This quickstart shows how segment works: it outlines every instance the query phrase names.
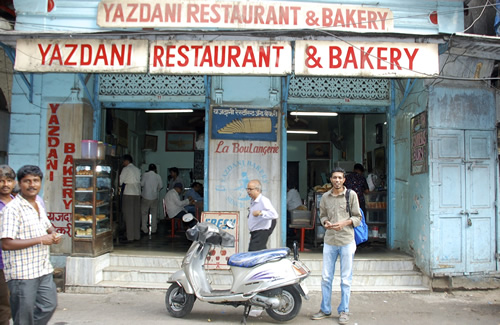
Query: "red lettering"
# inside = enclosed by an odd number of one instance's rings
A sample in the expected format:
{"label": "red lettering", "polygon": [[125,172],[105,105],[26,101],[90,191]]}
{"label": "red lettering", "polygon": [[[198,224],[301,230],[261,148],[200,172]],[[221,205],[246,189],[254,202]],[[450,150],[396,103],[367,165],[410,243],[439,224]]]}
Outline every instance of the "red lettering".
{"label": "red lettering", "polygon": [[105,61],[103,63],[104,65],[108,65],[108,61],[106,53],[105,45],[103,44],[99,44],[96,55],[93,65],[98,65],[98,61],[101,60]]}
{"label": "red lettering", "polygon": [[395,66],[400,70],[402,69],[400,65],[399,64],[399,60],[401,57],[401,52],[399,49],[395,48],[391,48],[390,51],[390,66],[391,70],[394,70],[394,66]]}
{"label": "red lettering", "polygon": [[204,23],[208,23],[209,21],[209,5],[207,4],[201,4],[200,17],[200,22]]}
{"label": "red lettering", "polygon": [[48,175],[48,179],[49,181],[53,181],[53,177],[54,173],[53,171],[49,171]]}
{"label": "red lettering", "polygon": [[385,30],[386,26],[385,28],[385,23],[387,18],[388,12],[380,13],[382,12],[377,12],[377,13],[379,17],[379,21],[382,23],[381,30]]}
{"label": "red lettering", "polygon": [[141,3],[140,6],[140,16],[139,21],[142,22],[148,22],[149,20],[151,9],[151,8],[150,4],[146,3]]}
{"label": "red lettering", "polygon": [[[237,58],[238,58],[241,52],[240,47],[238,46],[229,46],[228,49],[229,49],[228,56],[228,67],[231,67],[231,62],[233,62],[235,66],[236,67],[240,67],[239,63],[237,62]],[[234,54],[233,52],[234,49]]]}
{"label": "red lettering", "polygon": [[344,63],[343,68],[346,69],[348,64],[351,63],[353,64],[353,68],[356,69],[358,69],[358,67],[355,54],[354,52],[354,48],[353,47],[349,47],[347,51],[347,52]]}
{"label": "red lettering", "polygon": [[253,48],[251,46],[247,46],[244,58],[242,63],[242,67],[246,67],[247,64],[251,64],[252,67],[256,67],[256,62],[255,57],[253,52]]}
{"label": "red lettering", "polygon": [[187,22],[199,22],[197,16],[196,16],[199,11],[199,9],[198,5],[188,3],[187,6]]}
{"label": "red lettering", "polygon": [[345,23],[342,11],[341,9],[337,9],[337,10],[334,23],[334,27],[341,26],[339,27],[344,27],[345,25]]}
{"label": "red lettering", "polygon": [[378,29],[377,20],[377,16],[376,12],[372,11],[368,11],[368,29]]}
{"label": "red lettering", "polygon": [[54,114],[56,113],[58,108],[59,108],[60,104],[49,104],[50,110],[51,108],[51,113]]}
{"label": "red lettering", "polygon": [[213,62],[212,54],[211,52],[211,48],[208,46],[206,46],[203,52],[202,58],[200,62],[200,66],[202,66],[206,63],[208,63],[208,66],[211,67],[213,66],[212,62]]}
{"label": "red lettering", "polygon": [[[329,63],[330,61],[329,67],[333,69],[337,69],[338,68],[342,65],[342,61],[340,57],[342,53],[342,51],[340,47],[336,46],[330,46],[329,49],[330,54],[329,56],[330,58]],[[336,64],[333,63],[334,59],[336,62]],[[336,51],[336,54],[334,54],[334,51]]]}
{"label": "red lettering", "polygon": [[48,147],[55,147],[59,146],[60,142],[59,138],[55,137],[48,137]]}
{"label": "red lettering", "polygon": [[66,209],[70,209],[72,204],[72,199],[70,200],[63,200],[63,201],[65,208]]}
{"label": "red lettering", "polygon": [[48,122],[49,125],[59,125],[59,123],[57,115],[51,115]]}
{"label": "red lettering", "polygon": [[66,187],[72,187],[72,179],[74,178],[70,177],[64,177],[62,178],[63,186]]}
{"label": "red lettering", "polygon": [[366,22],[366,11],[364,10],[359,10],[357,11],[358,17],[358,28],[364,28],[368,27],[362,22]]}
{"label": "red lettering", "polygon": [[178,60],[177,63],[180,67],[184,67],[188,65],[189,61],[188,57],[185,53],[185,52],[189,52],[189,47],[185,45],[183,45],[179,47],[178,52],[180,56],[185,60],[183,61]]}
{"label": "red lettering", "polygon": [[63,65],[62,56],[60,49],[58,44],[55,44],[54,47],[54,49],[52,53],[51,59],[49,63],[49,65],[52,65],[54,61],[58,61],[59,65]]}
{"label": "red lettering", "polygon": [[384,52],[388,50],[386,47],[380,47],[378,48],[377,49],[377,55],[378,59],[377,60],[377,69],[384,70],[388,69],[387,68],[387,66],[381,65],[387,61],[387,57],[385,56],[383,56],[382,52]]}
{"label": "red lettering", "polygon": [[418,48],[414,49],[412,55],[406,47],[404,50],[409,60],[409,69],[412,70],[413,70],[413,64],[415,57],[419,50]]}
{"label": "red lettering", "polygon": [[58,131],[60,130],[60,126],[56,125],[49,125],[48,128],[49,129],[48,134],[50,136],[60,136],[59,132]]}
{"label": "red lettering", "polygon": [[92,59],[92,47],[88,44],[82,44],[81,47],[80,51],[81,53],[80,58],[81,62],[79,63],[83,66],[92,64],[91,63]]}
{"label": "red lettering", "polygon": [[[153,66],[155,67],[159,66],[163,67],[163,65],[162,58],[164,54],[164,50],[162,46],[157,46],[156,44],[153,48]],[[170,48],[173,46],[167,46],[166,64],[164,65],[169,66],[174,66],[173,64],[169,63],[169,59],[174,57],[174,55],[170,53]]]}
{"label": "red lettering", "polygon": [[57,170],[58,168],[58,160],[47,160],[46,169],[49,170]]}
{"label": "red lettering", "polygon": [[57,150],[53,148],[49,150],[49,156],[48,154],[47,159],[51,158],[55,158],[57,159],[58,157]]}
{"label": "red lettering", "polygon": [[[259,67],[266,66],[264,67],[269,67],[270,65],[270,48],[269,46],[263,47],[265,46],[261,46],[259,49]],[[278,65],[279,57],[280,56],[278,56],[276,64]]]}
{"label": "red lettering", "polygon": [[119,21],[123,22],[124,20],[124,16],[123,9],[121,5],[122,4],[117,4],[117,5],[113,18],[113,22]]}
{"label": "red lettering", "polygon": [[63,163],[65,165],[67,164],[71,164],[72,166],[73,162],[73,156],[71,155],[66,155],[65,159]]}
{"label": "red lettering", "polygon": [[70,48],[72,49],[68,55],[68,56],[64,62],[64,65],[71,66],[76,66],[77,64],[77,62],[70,62],[71,59],[73,55],[77,49],[78,45],[76,44],[66,44],[65,46],[66,48]]}
{"label": "red lettering", "polygon": [[63,175],[72,175],[73,173],[73,165],[67,165],[63,166]]}
{"label": "red lettering", "polygon": [[[131,8],[131,9],[128,16],[127,17],[126,21],[129,22],[137,22],[137,19],[132,17],[135,13],[136,10],[138,6],[138,4],[134,3],[129,3],[128,5],[127,3],[127,7]],[[123,11],[121,15],[123,16]]]}
{"label": "red lettering", "polygon": [[72,188],[63,188],[62,191],[62,197],[65,198],[72,198]]}
{"label": "red lettering", "polygon": [[114,6],[114,4],[109,4],[109,5],[105,3],[103,3],[105,14],[106,19],[105,17],[105,19],[108,23],[110,20],[110,13],[112,9]]}
{"label": "red lettering", "polygon": [[42,57],[42,59],[41,64],[44,65],[46,64],[46,57],[48,53],[51,48],[52,45],[50,44],[48,45],[46,50],[44,52],[43,45],[44,44],[38,44],[38,46],[40,53]]}
{"label": "red lettering", "polygon": [[367,63],[369,65],[370,69],[373,69],[373,66],[371,61],[370,58],[371,53],[373,49],[373,47],[370,47],[366,52],[363,47],[360,48],[361,52],[360,63],[360,68],[363,69],[365,68],[365,63]]}
{"label": "red lettering", "polygon": [[74,143],[64,143],[64,153],[74,153],[76,149],[75,149],[76,147]]}
{"label": "red lettering", "polygon": [[354,18],[354,16],[356,12],[356,10],[354,10],[346,9],[346,25],[347,27],[356,28],[356,22]]}
{"label": "red lettering", "polygon": [[333,11],[329,8],[322,8],[322,19],[323,17],[322,25],[325,27],[331,26],[333,21],[332,19]]}

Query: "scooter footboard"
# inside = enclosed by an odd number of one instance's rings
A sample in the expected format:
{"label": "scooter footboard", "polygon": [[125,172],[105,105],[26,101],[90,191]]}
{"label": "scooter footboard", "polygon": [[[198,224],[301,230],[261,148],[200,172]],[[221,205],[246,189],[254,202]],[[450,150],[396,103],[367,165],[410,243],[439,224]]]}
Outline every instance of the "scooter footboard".
{"label": "scooter footboard", "polygon": [[185,292],[189,294],[195,294],[195,293],[186,276],[183,270],[179,270],[172,274],[167,282],[168,283],[172,283],[176,282],[183,287]]}

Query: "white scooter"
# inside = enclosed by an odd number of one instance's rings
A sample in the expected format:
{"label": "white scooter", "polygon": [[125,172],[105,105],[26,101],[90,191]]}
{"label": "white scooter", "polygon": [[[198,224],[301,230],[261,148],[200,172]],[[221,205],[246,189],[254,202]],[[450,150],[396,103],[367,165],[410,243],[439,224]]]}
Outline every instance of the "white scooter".
{"label": "white scooter", "polygon": [[[233,254],[228,261],[233,278],[232,287],[227,290],[214,290],[208,282],[204,266],[207,256],[214,246],[234,247],[234,236],[217,227],[211,223],[204,222],[197,224],[187,231],[186,237],[193,242],[182,262],[182,269],[174,273],[168,281],[171,285],[166,294],[165,301],[168,312],[173,317],[182,318],[191,312],[196,298],[209,303],[245,307],[242,321],[245,325],[252,306],[263,307],[269,316],[278,321],[288,321],[298,316],[302,303],[301,295],[308,299],[308,290],[302,281],[310,274],[310,270],[299,260],[296,245],[294,249],[294,259],[290,258],[290,248],[267,249],[259,251]],[[225,225],[230,228],[235,227],[230,224]]]}

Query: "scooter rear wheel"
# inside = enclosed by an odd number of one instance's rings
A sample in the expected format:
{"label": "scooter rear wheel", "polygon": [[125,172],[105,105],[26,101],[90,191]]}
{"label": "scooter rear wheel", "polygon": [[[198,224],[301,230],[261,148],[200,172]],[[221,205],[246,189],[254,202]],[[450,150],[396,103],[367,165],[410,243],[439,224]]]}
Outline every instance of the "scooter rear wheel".
{"label": "scooter rear wheel", "polygon": [[190,313],[193,307],[195,300],[195,296],[191,294],[187,294],[181,286],[177,283],[173,283],[167,291],[165,299],[166,308],[170,315],[177,318],[181,318],[185,316]]}
{"label": "scooter rear wheel", "polygon": [[278,321],[283,322],[288,321],[293,319],[297,316],[300,311],[302,303],[302,299],[299,292],[295,288],[291,286],[286,287],[282,288],[280,293],[272,295],[270,295],[279,299],[280,299],[280,304],[276,309],[270,308],[266,309],[267,314],[274,319]]}

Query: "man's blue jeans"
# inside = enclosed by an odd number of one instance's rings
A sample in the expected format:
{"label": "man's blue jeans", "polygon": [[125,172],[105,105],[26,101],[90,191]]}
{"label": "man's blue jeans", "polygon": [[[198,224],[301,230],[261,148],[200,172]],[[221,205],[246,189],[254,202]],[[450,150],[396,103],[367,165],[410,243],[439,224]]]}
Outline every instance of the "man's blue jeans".
{"label": "man's blue jeans", "polygon": [[321,286],[322,290],[322,295],[321,310],[326,314],[331,314],[331,306],[332,286],[337,258],[340,256],[341,288],[341,300],[337,310],[339,314],[343,312],[349,313],[349,304],[352,279],[352,274],[353,260],[356,249],[355,241],[353,240],[350,244],[343,246],[332,246],[324,243],[323,252],[323,265]]}

